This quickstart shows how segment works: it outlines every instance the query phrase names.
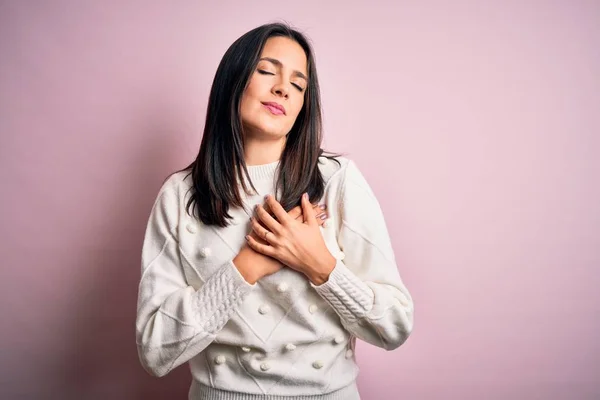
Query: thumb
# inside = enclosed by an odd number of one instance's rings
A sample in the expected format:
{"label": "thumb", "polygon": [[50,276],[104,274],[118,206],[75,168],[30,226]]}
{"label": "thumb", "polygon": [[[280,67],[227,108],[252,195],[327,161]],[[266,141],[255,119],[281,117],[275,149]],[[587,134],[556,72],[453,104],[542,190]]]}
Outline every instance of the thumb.
{"label": "thumb", "polygon": [[304,193],[301,200],[302,208],[303,213],[305,222],[310,226],[311,225],[317,225],[316,216],[315,212],[309,200],[308,194]]}

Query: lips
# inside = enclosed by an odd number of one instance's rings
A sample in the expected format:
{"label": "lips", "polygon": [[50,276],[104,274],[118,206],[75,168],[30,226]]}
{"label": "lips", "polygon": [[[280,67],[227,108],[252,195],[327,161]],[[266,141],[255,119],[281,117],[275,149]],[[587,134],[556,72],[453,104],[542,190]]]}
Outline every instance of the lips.
{"label": "lips", "polygon": [[263,102],[262,104],[272,113],[276,115],[285,115],[286,113],[285,108],[281,105],[277,103],[273,102]]}

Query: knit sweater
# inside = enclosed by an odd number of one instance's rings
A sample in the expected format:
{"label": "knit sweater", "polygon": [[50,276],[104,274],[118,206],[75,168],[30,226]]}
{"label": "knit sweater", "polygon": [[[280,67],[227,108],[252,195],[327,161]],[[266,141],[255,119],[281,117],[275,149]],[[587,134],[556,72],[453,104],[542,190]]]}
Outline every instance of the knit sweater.
{"label": "knit sweater", "polygon": [[388,350],[396,349],[407,339],[413,328],[413,301],[399,274],[382,210],[371,188],[353,161],[339,156],[340,164],[321,156],[319,166],[326,183],[325,192],[320,202],[327,205],[328,220],[320,229],[327,247],[337,261],[325,284],[315,285],[302,274],[286,266],[252,284],[244,280],[233,260],[245,243],[245,236],[250,230],[249,215],[256,204],[263,203],[266,193],[274,193],[275,179],[279,162],[248,167],[250,177],[259,194],[243,197],[248,208],[230,208],[234,223],[224,228],[204,225],[185,211],[192,177],[186,171],[173,174],[162,185],[151,211],[144,238],[136,324],[136,338],[139,358],[146,371],[155,376],[163,376],[187,361],[193,376],[188,398],[218,400],[281,399],[345,400],[360,399],[355,382],[359,370],[355,356],[356,338]]}

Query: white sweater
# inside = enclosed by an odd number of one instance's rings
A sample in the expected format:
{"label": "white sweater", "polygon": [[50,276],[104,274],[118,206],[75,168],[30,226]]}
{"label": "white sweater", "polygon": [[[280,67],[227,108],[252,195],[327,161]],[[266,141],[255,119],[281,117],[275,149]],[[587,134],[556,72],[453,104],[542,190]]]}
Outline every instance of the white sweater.
{"label": "white sweater", "polygon": [[[142,252],[142,269],[137,306],[136,337],[139,356],[143,367],[152,375],[163,376],[179,365],[189,361],[193,381],[189,393],[189,399],[266,399],[301,399],[346,400],[359,398],[355,383],[358,372],[354,353],[356,337],[386,350],[395,349],[407,339],[413,328],[413,301],[399,274],[388,232],[380,206],[373,192],[354,162],[344,157],[337,157],[342,166],[322,156],[319,165],[326,183],[325,193],[320,203],[327,203],[328,222],[320,228],[327,246],[338,261],[326,284],[314,285],[303,275],[287,267],[252,284],[245,281],[232,261],[244,244],[251,225],[247,213],[241,208],[231,208],[235,223],[225,228],[205,225],[185,212],[191,182],[185,171],[170,176],[160,190],[149,217]],[[279,162],[249,167],[250,177],[260,193],[245,199],[249,214],[267,193],[274,193],[275,172]]]}

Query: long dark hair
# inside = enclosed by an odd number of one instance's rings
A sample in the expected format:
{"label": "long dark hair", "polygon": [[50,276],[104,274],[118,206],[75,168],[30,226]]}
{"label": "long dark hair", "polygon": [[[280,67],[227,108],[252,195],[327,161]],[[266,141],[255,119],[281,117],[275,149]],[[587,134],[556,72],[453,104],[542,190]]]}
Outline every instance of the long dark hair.
{"label": "long dark hair", "polygon": [[308,192],[311,203],[323,197],[325,183],[318,167],[319,157],[323,156],[334,160],[337,155],[327,156],[322,148],[322,118],[320,92],[313,50],[307,38],[301,33],[282,23],[273,23],[260,26],[248,32],[236,40],[225,53],[218,67],[210,92],[203,135],[198,155],[190,165],[179,172],[191,169],[193,185],[190,198],[185,209],[190,214],[189,208],[194,206],[194,213],[205,225],[228,226],[227,218],[232,218],[228,211],[231,206],[244,207],[238,181],[242,186],[246,194],[250,194],[244,176],[248,179],[254,192],[255,188],[250,179],[244,159],[244,141],[240,111],[241,97],[255,69],[267,39],[277,36],[287,37],[297,42],[306,52],[309,79],[303,107],[287,137],[277,173],[276,187],[281,196],[277,199],[287,211],[298,205],[302,194]]}

